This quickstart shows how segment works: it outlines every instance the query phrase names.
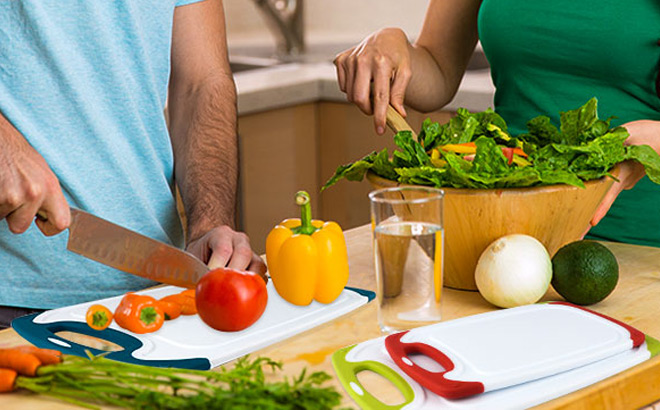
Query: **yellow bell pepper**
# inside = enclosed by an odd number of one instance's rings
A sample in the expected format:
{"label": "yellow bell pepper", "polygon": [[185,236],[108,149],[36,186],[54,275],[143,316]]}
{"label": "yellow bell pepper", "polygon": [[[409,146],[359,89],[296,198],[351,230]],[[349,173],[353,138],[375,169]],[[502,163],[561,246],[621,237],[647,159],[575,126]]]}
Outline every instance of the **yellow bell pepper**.
{"label": "yellow bell pepper", "polygon": [[300,190],[296,195],[296,203],[301,209],[301,219],[285,219],[268,234],[266,242],[266,255],[269,272],[275,288],[280,296],[292,304],[303,306],[309,305],[314,300],[323,303],[330,303],[338,297],[347,283],[349,274],[346,244],[340,227],[337,223],[312,220],[309,193]]}

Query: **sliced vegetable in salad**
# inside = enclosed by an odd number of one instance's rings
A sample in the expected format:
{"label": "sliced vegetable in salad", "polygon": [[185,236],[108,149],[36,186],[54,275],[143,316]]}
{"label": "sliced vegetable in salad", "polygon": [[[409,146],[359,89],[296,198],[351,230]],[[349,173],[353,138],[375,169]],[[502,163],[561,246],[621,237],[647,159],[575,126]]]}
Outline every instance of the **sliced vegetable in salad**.
{"label": "sliced vegetable in salad", "polygon": [[627,160],[636,160],[644,166],[646,173],[653,182],[660,184],[660,156],[648,145],[625,146],[624,142],[629,135],[624,127],[610,127],[611,118],[604,120],[598,118],[596,98],[592,98],[583,107],[560,113],[560,127],[556,127],[547,116],[538,116],[527,123],[528,132],[515,136],[509,134],[505,120],[491,109],[476,113],[460,108],[449,122],[441,125],[428,119],[424,121],[417,141],[408,130],[394,135],[394,141],[398,147],[390,156],[387,149],[372,153],[355,162],[338,167],[334,175],[327,181],[322,190],[331,186],[341,179],[361,181],[368,170],[386,179],[408,184],[461,188],[500,188],[558,184],[562,183],[583,187],[585,182],[608,175],[614,165]]}

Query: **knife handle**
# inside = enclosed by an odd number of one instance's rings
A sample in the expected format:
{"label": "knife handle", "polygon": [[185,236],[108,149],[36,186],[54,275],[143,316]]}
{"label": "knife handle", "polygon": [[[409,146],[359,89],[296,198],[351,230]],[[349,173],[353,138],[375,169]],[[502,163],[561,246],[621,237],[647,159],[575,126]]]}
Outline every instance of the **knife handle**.
{"label": "knife handle", "polygon": [[[39,209],[36,214],[35,217],[40,220],[45,222],[49,220],[48,215],[45,210]],[[70,206],[70,210],[72,217],[76,214],[78,210]]]}

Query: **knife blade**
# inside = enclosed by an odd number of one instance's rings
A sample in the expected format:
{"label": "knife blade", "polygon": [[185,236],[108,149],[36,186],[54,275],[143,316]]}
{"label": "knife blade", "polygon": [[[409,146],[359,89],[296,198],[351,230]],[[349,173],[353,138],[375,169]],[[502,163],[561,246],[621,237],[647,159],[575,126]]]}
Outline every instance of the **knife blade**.
{"label": "knife blade", "polygon": [[[175,247],[153,239],[81,210],[72,207],[67,246],[68,250],[124,272],[163,283],[188,288],[194,288],[199,280],[209,269],[207,265],[191,254]],[[40,212],[37,217],[44,220],[48,218]]]}

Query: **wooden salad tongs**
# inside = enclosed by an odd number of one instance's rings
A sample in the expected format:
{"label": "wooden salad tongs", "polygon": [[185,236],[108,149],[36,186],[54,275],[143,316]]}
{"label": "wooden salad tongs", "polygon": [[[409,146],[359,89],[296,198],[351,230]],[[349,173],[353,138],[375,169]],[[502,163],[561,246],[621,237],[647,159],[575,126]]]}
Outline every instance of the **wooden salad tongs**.
{"label": "wooden salad tongs", "polygon": [[[380,251],[378,256],[384,272],[388,274],[382,278],[383,293],[383,297],[388,298],[398,296],[401,292],[403,284],[403,277],[404,269],[410,249],[411,241],[411,237],[407,235],[396,236],[388,235],[377,235],[376,238]],[[390,103],[387,108],[386,117],[386,124],[395,134],[401,131],[411,131],[413,139],[417,141],[417,134],[403,117]],[[408,206],[393,205],[393,209],[399,219],[406,220],[412,216]],[[405,199],[403,193],[399,192],[394,194],[401,199]]]}
{"label": "wooden salad tongs", "polygon": [[386,123],[389,128],[396,134],[400,131],[410,131],[414,140],[417,142],[418,138],[417,134],[402,115],[390,104],[388,104],[386,115]]}

